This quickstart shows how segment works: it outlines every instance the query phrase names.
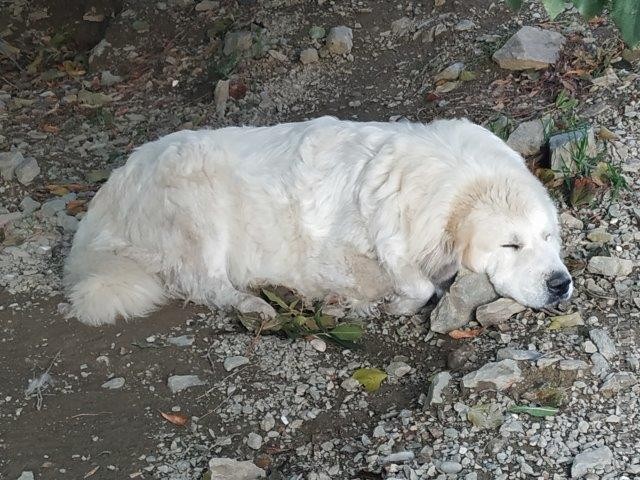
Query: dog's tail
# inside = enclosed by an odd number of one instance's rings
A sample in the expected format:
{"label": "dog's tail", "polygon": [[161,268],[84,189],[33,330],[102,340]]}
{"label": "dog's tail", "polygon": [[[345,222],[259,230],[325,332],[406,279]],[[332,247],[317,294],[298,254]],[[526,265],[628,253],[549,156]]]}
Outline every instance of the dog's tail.
{"label": "dog's tail", "polygon": [[166,294],[158,276],[145,270],[141,264],[131,259],[106,251],[93,251],[82,248],[76,251],[72,250],[65,266],[64,282],[71,305],[68,317],[76,316],[83,324],[95,326],[115,323],[118,316],[126,319],[138,316],[145,316],[164,302]]}

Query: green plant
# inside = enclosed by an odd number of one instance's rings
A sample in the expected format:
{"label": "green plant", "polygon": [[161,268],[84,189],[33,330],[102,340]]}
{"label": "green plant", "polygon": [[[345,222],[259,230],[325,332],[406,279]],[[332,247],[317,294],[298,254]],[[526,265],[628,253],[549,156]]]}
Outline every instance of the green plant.
{"label": "green plant", "polygon": [[261,333],[282,331],[290,338],[298,338],[302,336],[313,336],[325,338],[343,347],[352,349],[358,346],[356,342],[360,340],[363,334],[363,328],[360,323],[348,322],[337,324],[335,318],[322,312],[322,303],[311,306],[306,305],[298,298],[285,300],[282,296],[272,291],[263,289],[262,294],[277,311],[277,316],[269,320],[262,320],[258,315],[250,314],[243,314],[239,316],[240,321],[247,329]]}
{"label": "green plant", "polygon": [[[571,2],[585,19],[589,19],[599,15],[606,9],[621,33],[622,38],[632,49],[640,44],[640,1],[636,0],[571,0]],[[566,9],[566,4],[565,0],[540,0],[552,21]],[[524,0],[506,0],[506,3],[513,9],[520,9]]]}

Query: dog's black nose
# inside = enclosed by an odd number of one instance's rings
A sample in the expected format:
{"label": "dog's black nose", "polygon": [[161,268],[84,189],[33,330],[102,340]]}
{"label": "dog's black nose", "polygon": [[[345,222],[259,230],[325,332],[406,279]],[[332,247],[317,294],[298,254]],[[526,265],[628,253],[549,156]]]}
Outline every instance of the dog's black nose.
{"label": "dog's black nose", "polygon": [[555,296],[560,297],[564,296],[569,290],[571,286],[572,281],[570,276],[563,272],[553,272],[551,276],[547,279],[547,287],[549,292]]}

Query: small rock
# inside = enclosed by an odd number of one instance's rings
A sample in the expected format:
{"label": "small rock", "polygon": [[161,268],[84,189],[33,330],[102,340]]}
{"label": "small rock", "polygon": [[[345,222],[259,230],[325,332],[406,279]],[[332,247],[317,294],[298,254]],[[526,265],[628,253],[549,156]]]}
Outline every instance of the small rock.
{"label": "small rock", "polygon": [[415,30],[416,25],[414,21],[407,17],[403,17],[397,20],[396,20],[391,23],[391,33],[396,37],[401,37],[407,35]]}
{"label": "small rock", "polygon": [[584,452],[575,456],[571,469],[571,478],[580,478],[586,475],[590,469],[601,469],[608,465],[612,464],[613,460],[613,453],[608,447],[605,446]]}
{"label": "small rock", "polygon": [[458,87],[461,83],[460,81],[450,81],[437,86],[435,90],[437,94],[438,93],[447,93],[452,91]]}
{"label": "small rock", "polygon": [[333,54],[341,55],[350,53],[353,46],[353,33],[351,28],[344,26],[338,26],[330,29],[326,39],[326,45],[329,52]]}
{"label": "small rock", "polygon": [[431,314],[431,330],[443,334],[462,327],[472,319],[475,309],[480,306],[495,300],[497,296],[487,276],[483,274],[472,273],[465,270],[461,270],[447,293],[443,297]]}
{"label": "small rock", "polygon": [[224,117],[226,109],[226,104],[229,98],[229,80],[218,80],[215,87],[214,94],[214,100],[216,115],[220,118]]}
{"label": "small rock", "polygon": [[405,375],[411,371],[411,366],[401,361],[394,361],[389,364],[385,369],[388,375],[393,377],[400,378]]}
{"label": "small rock", "polygon": [[593,329],[588,333],[591,339],[595,345],[602,356],[609,361],[613,359],[617,354],[617,349],[614,342],[608,334],[606,330],[602,329]]}
{"label": "small rock", "polygon": [[541,120],[534,120],[519,124],[517,128],[509,135],[507,142],[508,145],[517,152],[524,156],[530,156],[538,153],[543,145],[545,140],[544,126]]}
{"label": "small rock", "polygon": [[106,94],[99,92],[92,92],[84,89],[79,91],[77,95],[77,99],[80,104],[85,105],[91,107],[100,107],[104,105],[113,101],[112,97]]}
{"label": "small rock", "polygon": [[106,70],[101,72],[101,78],[100,82],[103,87],[109,87],[122,82],[123,78],[120,76],[112,74],[110,71]]}
{"label": "small rock", "polygon": [[588,340],[584,342],[583,342],[582,346],[585,353],[592,354],[597,352],[598,351],[596,345],[592,342]]}
{"label": "small rock", "polygon": [[228,32],[225,37],[223,52],[225,56],[240,55],[251,49],[253,41],[251,31],[237,31],[235,32]]}
{"label": "small rock", "polygon": [[248,364],[251,360],[249,358],[242,356],[230,356],[225,359],[223,363],[224,368],[226,371],[230,371],[241,366]]}
{"label": "small rock", "polygon": [[520,369],[515,361],[506,359],[499,362],[488,363],[478,370],[465,375],[462,380],[464,388],[476,388],[485,385],[491,386],[497,390],[504,390],[523,379]]}
{"label": "small rock", "polygon": [[307,64],[314,63],[319,61],[319,57],[318,52],[315,48],[308,48],[301,51],[300,56],[300,62],[305,65]]}
{"label": "small rock", "polygon": [[40,208],[41,203],[36,201],[29,196],[27,196],[21,201],[20,206],[21,210],[26,214],[30,214],[34,212]]}
{"label": "small rock", "polygon": [[125,384],[125,379],[122,377],[116,377],[102,384],[101,387],[106,389],[110,389],[114,390],[122,388]]}
{"label": "small rock", "polygon": [[474,29],[476,26],[474,22],[468,19],[464,19],[460,21],[454,26],[454,30],[459,31],[468,31]]}
{"label": "small rock", "polygon": [[212,458],[209,462],[209,471],[211,480],[256,480],[260,478],[266,478],[266,471],[256,466],[250,461],[239,461],[229,458]]}
{"label": "small rock", "polygon": [[73,232],[77,231],[79,224],[79,220],[72,216],[68,215],[62,211],[58,211],[56,216],[57,220],[57,224],[66,232]]}
{"label": "small rock", "polygon": [[360,384],[357,380],[352,377],[350,377],[346,379],[341,383],[341,388],[342,388],[347,391],[352,392],[358,391],[360,388]]}
{"label": "small rock", "polygon": [[604,244],[609,243],[613,240],[613,236],[604,229],[596,229],[591,231],[587,234],[587,238],[591,241],[596,243],[600,243]]}
{"label": "small rock", "polygon": [[457,80],[460,75],[464,69],[465,65],[463,62],[456,62],[447,67],[436,75],[434,77],[434,81],[438,82],[441,81],[446,81]]}
{"label": "small rock", "polygon": [[446,461],[441,463],[438,469],[443,473],[448,475],[452,474],[456,474],[460,472],[461,471],[463,467],[462,466],[459,462],[451,461]]}
{"label": "small rock", "polygon": [[258,450],[261,448],[263,441],[262,437],[258,434],[252,432],[248,434],[247,441],[247,446],[252,449],[254,450]]}
{"label": "small rock", "polygon": [[627,363],[633,371],[639,371],[640,369],[640,358],[637,356],[633,354],[628,354],[626,358]]}
{"label": "small rock", "polygon": [[563,360],[563,358],[559,356],[550,355],[552,356],[547,356],[543,357],[538,360],[537,359],[536,365],[537,367],[543,369],[555,364]]}
{"label": "small rock", "polygon": [[144,33],[149,31],[150,26],[149,22],[142,20],[137,20],[132,23],[132,27],[136,32],[140,33]]}
{"label": "small rock", "polygon": [[195,341],[195,335],[183,335],[176,337],[168,337],[167,342],[175,346],[182,347],[187,347],[193,345]]}
{"label": "small rock", "polygon": [[444,401],[442,394],[444,390],[448,385],[452,377],[450,373],[446,371],[435,374],[431,382],[427,396],[427,405],[438,404],[442,404]]}
{"label": "small rock", "polygon": [[494,53],[493,58],[502,68],[513,70],[544,69],[557,62],[561,50],[566,40],[565,37],[558,33],[529,26],[524,26],[506,42],[504,46]]}
{"label": "small rock", "polygon": [[18,476],[17,480],[35,480],[35,478],[33,472],[29,471],[23,471],[19,477]]}
{"label": "small rock", "polygon": [[66,200],[63,198],[57,198],[46,202],[42,206],[40,210],[43,216],[48,217],[53,217],[59,212],[66,208]]}
{"label": "small rock", "polygon": [[618,372],[609,374],[605,379],[603,384],[600,388],[600,392],[605,392],[616,393],[623,389],[626,389],[633,386],[637,383],[637,379],[633,373],[629,372]]}
{"label": "small rock", "polygon": [[275,427],[275,419],[273,415],[269,413],[267,413],[261,422],[261,429],[266,432],[267,432],[271,430]]}
{"label": "small rock", "polygon": [[584,228],[583,222],[572,215],[564,211],[560,216],[561,223],[566,226],[572,229],[581,230]]}
{"label": "small rock", "polygon": [[309,343],[316,351],[320,352],[324,352],[326,351],[327,345],[325,341],[320,338],[315,338],[311,339]]}
{"label": "small rock", "polygon": [[25,160],[21,152],[16,150],[0,153],[0,175],[3,179],[8,181],[12,179],[16,168]]}
{"label": "small rock", "polygon": [[591,371],[592,374],[601,378],[602,378],[608,373],[610,368],[609,364],[605,358],[599,353],[594,353],[591,357],[591,361],[594,366]]}
{"label": "small rock", "polygon": [[588,368],[588,364],[582,360],[572,359],[563,359],[558,363],[558,367],[560,370],[567,371],[585,370]]}
{"label": "small rock", "polygon": [[196,4],[195,9],[195,10],[200,12],[209,11],[219,7],[219,2],[215,1],[207,0],[203,0]]}
{"label": "small rock", "polygon": [[379,438],[387,436],[384,428],[382,425],[378,425],[374,430],[372,436],[375,438]]}
{"label": "small rock", "polygon": [[411,461],[415,458],[415,454],[410,451],[403,451],[401,452],[393,453],[382,458],[381,461],[382,464],[397,463],[401,463]]}
{"label": "small rock", "polygon": [[588,267],[588,271],[592,273],[610,277],[624,277],[630,275],[634,267],[634,262],[630,260],[615,257],[595,256],[589,260]]}
{"label": "small rock", "polygon": [[26,157],[15,169],[15,174],[17,179],[21,184],[26,185],[32,182],[35,178],[40,172],[39,166],[36,160],[32,157]]}
{"label": "small rock", "polygon": [[513,300],[508,298],[499,298],[499,299],[487,304],[479,306],[476,311],[476,320],[485,328],[503,323],[505,322],[514,315],[525,310],[525,307]]}
{"label": "small rock", "polygon": [[[577,169],[574,158],[578,150],[585,149],[584,153],[590,157],[596,157],[597,153],[597,147],[593,127],[586,129],[561,133],[551,136],[549,140],[549,149],[551,158],[550,165],[553,171],[562,173],[569,172],[575,173]],[[583,145],[586,139],[586,146]]]}
{"label": "small rock", "polygon": [[175,394],[181,391],[192,387],[204,385],[206,382],[202,380],[196,375],[174,375],[169,377],[167,381],[167,385],[171,392]]}
{"label": "small rock", "polygon": [[319,26],[312,26],[309,30],[309,36],[311,39],[318,40],[324,38],[326,35],[326,31],[323,27]]}
{"label": "small rock", "polygon": [[531,350],[518,349],[507,347],[498,350],[496,357],[497,361],[508,359],[519,361],[535,361],[539,359],[543,355],[539,352]]}

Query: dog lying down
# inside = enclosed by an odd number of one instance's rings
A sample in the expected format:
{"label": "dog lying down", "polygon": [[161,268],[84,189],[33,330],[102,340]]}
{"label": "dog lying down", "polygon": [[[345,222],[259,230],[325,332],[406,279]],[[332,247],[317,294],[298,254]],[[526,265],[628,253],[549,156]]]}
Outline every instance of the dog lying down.
{"label": "dog lying down", "polygon": [[322,117],[314,120],[266,127],[233,127],[216,130],[180,131],[139,147],[96,194],[79,226],[65,269],[65,284],[71,304],[70,314],[86,324],[99,325],[148,314],[172,296],[219,308],[232,307],[243,313],[257,313],[266,318],[276,316],[273,307],[248,291],[261,285],[283,285],[312,300],[335,294],[356,312],[367,313],[380,303],[389,315],[413,314],[463,266],[475,272],[486,272],[498,293],[535,309],[570,298],[573,282],[561,260],[556,210],[544,187],[527,169],[521,157],[489,131],[466,120],[438,120],[430,124],[354,122]]}

